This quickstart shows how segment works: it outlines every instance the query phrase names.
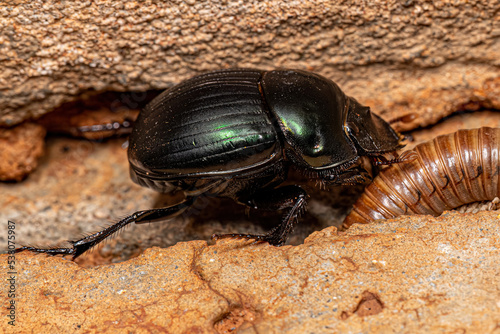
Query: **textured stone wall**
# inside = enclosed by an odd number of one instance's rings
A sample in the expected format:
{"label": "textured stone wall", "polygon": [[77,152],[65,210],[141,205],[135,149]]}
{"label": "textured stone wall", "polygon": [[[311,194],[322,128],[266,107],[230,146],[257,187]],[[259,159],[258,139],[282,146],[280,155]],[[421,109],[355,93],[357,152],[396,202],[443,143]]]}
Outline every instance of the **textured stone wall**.
{"label": "textured stone wall", "polygon": [[398,129],[403,130],[432,123],[457,109],[484,106],[500,109],[498,81],[500,70],[500,18],[498,1],[372,1],[352,0],[340,2],[326,1],[191,1],[101,1],[20,1],[3,3],[0,7],[0,125],[9,126],[31,118],[36,118],[65,102],[77,99],[83,92],[112,90],[125,91],[165,88],[202,71],[231,67],[255,67],[267,69],[278,67],[300,68],[318,72],[337,81],[346,92],[372,107],[387,119],[399,119]]}

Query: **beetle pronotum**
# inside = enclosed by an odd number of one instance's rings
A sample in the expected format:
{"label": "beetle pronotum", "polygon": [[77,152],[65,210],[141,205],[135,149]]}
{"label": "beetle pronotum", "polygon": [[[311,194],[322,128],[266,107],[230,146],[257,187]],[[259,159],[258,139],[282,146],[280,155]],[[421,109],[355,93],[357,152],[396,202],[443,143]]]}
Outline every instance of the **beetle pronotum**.
{"label": "beetle pronotum", "polygon": [[347,228],[354,223],[368,223],[374,220],[393,218],[401,215],[422,214],[439,215],[443,212],[473,202],[491,200],[500,195],[499,171],[500,167],[499,155],[500,147],[500,129],[484,127],[479,129],[467,130],[460,130],[452,134],[440,136],[428,142],[418,145],[412,150],[405,152],[400,156],[406,156],[408,161],[398,164],[394,164],[382,171],[366,189],[343,224],[343,228]]}

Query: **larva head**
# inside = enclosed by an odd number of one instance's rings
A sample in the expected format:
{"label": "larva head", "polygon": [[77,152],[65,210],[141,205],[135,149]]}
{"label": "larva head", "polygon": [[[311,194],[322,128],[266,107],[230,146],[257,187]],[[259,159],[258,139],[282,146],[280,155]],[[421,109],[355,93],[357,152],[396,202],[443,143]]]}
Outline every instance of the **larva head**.
{"label": "larva head", "polygon": [[369,107],[363,106],[353,98],[349,98],[349,104],[346,125],[346,129],[351,139],[356,145],[358,149],[358,154],[362,156],[378,156],[388,152],[395,151],[403,146],[401,143],[403,136],[399,134],[386,122],[381,118],[371,112]]}

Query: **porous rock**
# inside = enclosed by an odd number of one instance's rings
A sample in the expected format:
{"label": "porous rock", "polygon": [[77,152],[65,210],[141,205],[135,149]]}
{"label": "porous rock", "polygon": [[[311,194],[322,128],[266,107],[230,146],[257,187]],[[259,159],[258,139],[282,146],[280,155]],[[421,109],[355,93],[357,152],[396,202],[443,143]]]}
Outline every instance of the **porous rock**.
{"label": "porous rock", "polygon": [[0,128],[0,181],[21,181],[35,169],[38,164],[38,160],[44,152],[44,139],[46,132],[43,126],[31,123],[26,123],[12,128]]}
{"label": "porous rock", "polygon": [[[250,245],[244,241],[222,241],[210,247],[203,241],[184,242],[166,249],[153,248],[136,258],[122,263],[85,268],[65,259],[22,253],[15,256],[16,327],[2,326],[8,332],[34,331],[38,333],[67,332],[170,332],[223,333],[235,330],[242,333],[282,333],[315,332],[350,333],[369,332],[393,333],[444,332],[496,333],[500,319],[500,295],[498,289],[498,277],[500,265],[500,228],[498,212],[483,212],[475,214],[447,213],[438,218],[415,216],[355,227],[339,235],[333,227],[313,234],[300,246],[274,247],[264,243]],[[2,272],[8,272],[6,255],[1,255]],[[2,304],[6,306],[9,301],[6,294],[1,294]]]}
{"label": "porous rock", "polygon": [[209,1],[119,1],[109,0],[73,2],[23,0],[10,3],[0,7],[0,125],[9,126],[31,118],[36,118],[65,102],[77,99],[80,94],[93,91],[140,91],[165,88],[203,71],[232,67],[251,67],[269,69],[278,67],[297,68],[315,71],[338,82],[347,93],[371,106],[387,120],[394,120],[397,129],[406,130],[433,123],[457,109],[485,107],[499,109],[498,90],[500,59],[500,30],[497,3],[488,0],[460,1],[375,1],[351,0],[338,3],[327,1],[225,1],[221,3]]}

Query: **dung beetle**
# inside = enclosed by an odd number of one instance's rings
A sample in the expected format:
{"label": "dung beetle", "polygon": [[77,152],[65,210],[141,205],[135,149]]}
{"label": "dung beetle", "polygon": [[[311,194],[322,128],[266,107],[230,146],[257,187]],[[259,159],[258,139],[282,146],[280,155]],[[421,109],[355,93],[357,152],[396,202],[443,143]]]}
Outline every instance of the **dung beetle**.
{"label": "dung beetle", "polygon": [[171,218],[188,208],[198,196],[205,194],[231,198],[239,203],[256,209],[271,210],[286,210],[279,225],[266,234],[260,235],[234,234],[215,235],[214,238],[235,237],[266,241],[275,246],[283,245],[296,222],[299,213],[305,208],[307,193],[298,185],[279,186],[287,179],[289,168],[295,168],[322,183],[336,185],[361,183],[370,178],[372,164],[391,164],[382,154],[393,152],[401,146],[402,137],[383,120],[353,98],[346,96],[334,82],[319,75],[299,70],[282,70],[264,71],[252,69],[231,69],[206,73],[187,80],[165,91],[155,98],[139,115],[129,140],[128,155],[131,179],[140,185],[165,193],[182,191],[186,197],[181,203],[165,208],[138,211],[106,229],[76,241],[71,241],[72,247],[45,249],[24,246],[17,251],[28,250],[53,254],[70,254],[75,258],[131,222],[144,223]]}

